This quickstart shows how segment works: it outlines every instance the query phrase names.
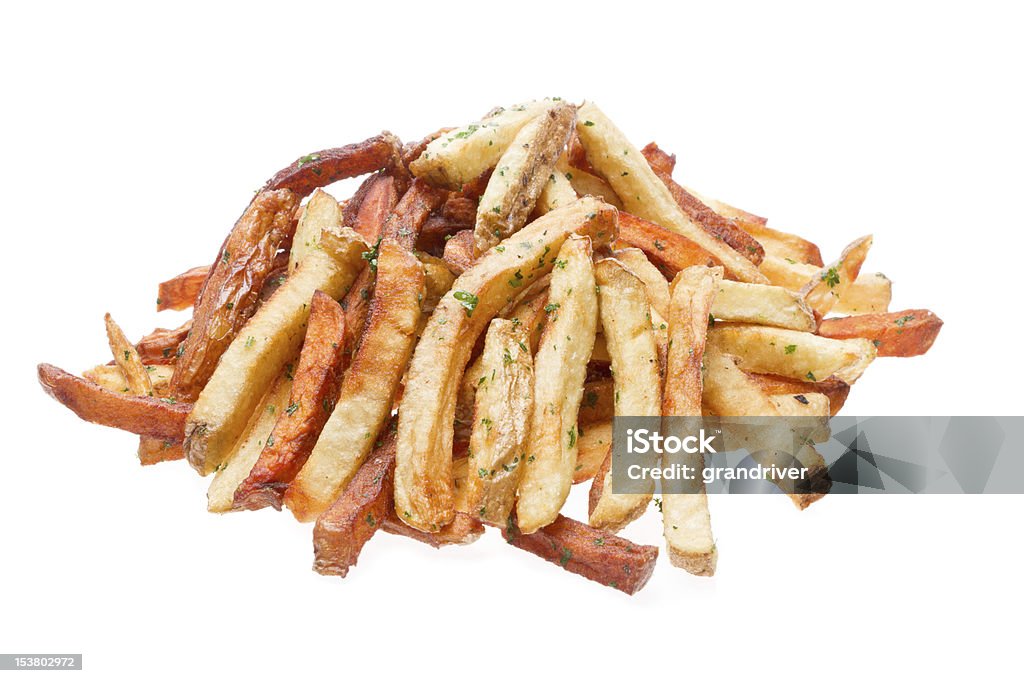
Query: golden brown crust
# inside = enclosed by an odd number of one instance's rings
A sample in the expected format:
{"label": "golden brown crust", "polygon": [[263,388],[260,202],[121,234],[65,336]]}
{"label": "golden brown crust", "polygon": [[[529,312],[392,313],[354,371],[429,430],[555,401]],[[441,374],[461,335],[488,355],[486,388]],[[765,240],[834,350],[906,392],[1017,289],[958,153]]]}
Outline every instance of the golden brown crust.
{"label": "golden brown crust", "polygon": [[172,364],[176,361],[180,346],[187,337],[193,323],[190,319],[177,328],[172,329],[162,328],[157,328],[142,338],[135,346],[139,354],[140,361],[148,365],[167,365]]}
{"label": "golden brown crust", "polygon": [[208,275],[210,266],[197,266],[158,284],[157,311],[172,310],[182,310],[192,307]]}
{"label": "golden brown crust", "polygon": [[355,565],[362,548],[379,528],[388,515],[391,504],[391,496],[397,436],[395,430],[396,420],[392,419],[391,423],[377,446],[357,472],[341,495],[316,521],[313,534],[314,556],[314,570],[321,574],[346,576],[350,568]]}
{"label": "golden brown crust", "polygon": [[139,460],[141,465],[145,466],[164,462],[185,459],[182,442],[145,436],[141,436],[138,451]]}
{"label": "golden brown crust", "polygon": [[641,249],[652,263],[656,265],[668,278],[674,277],[679,271],[691,266],[698,265],[713,266],[718,264],[717,260],[705,250],[686,237],[656,224],[625,212],[619,212],[619,242],[628,247],[635,247]]}
{"label": "golden brown crust", "polygon": [[364,141],[337,148],[328,149],[303,156],[273,176],[265,185],[264,191],[286,189],[301,197],[309,195],[316,189],[346,178],[354,177],[389,167],[398,167],[401,162],[401,144],[395,136],[385,131]]}
{"label": "golden brown crust", "polygon": [[261,290],[272,270],[278,250],[293,228],[292,218],[300,198],[287,189],[259,193],[236,223],[220,251],[217,259],[204,284],[195,306],[192,329],[182,345],[171,384],[172,393],[183,400],[195,400],[215,369],[221,356],[256,309]]}
{"label": "golden brown crust", "polygon": [[40,364],[37,369],[39,381],[46,393],[86,421],[120,429],[141,435],[180,442],[183,438],[185,422],[193,405],[188,403],[145,396],[136,396],[129,393],[115,393],[49,364]]}
{"label": "golden brown crust", "polygon": [[511,518],[502,535],[510,544],[560,566],[568,571],[631,595],[642,589],[652,575],[658,554],[658,548],[654,546],[638,545],[615,535],[597,530],[584,523],[559,515],[556,521],[532,534],[525,535],[520,532]]}
{"label": "golden brown crust", "polygon": [[901,311],[879,314],[870,314],[822,320],[818,330],[820,336],[838,339],[861,338],[871,340],[877,349],[879,356],[910,357],[924,354],[930,349],[943,325],[943,321],[931,311],[924,309],[910,309]]}
{"label": "golden brown crust", "polygon": [[475,261],[475,247],[474,232],[470,230],[464,230],[457,233],[447,240],[444,247],[443,258],[451,271],[457,275],[461,274],[472,267]]}
{"label": "golden brown crust", "polygon": [[657,143],[652,141],[643,148],[641,152],[652,168],[656,173],[671,176],[674,171],[676,163],[676,156],[665,151],[660,148]]}
{"label": "golden brown crust", "polygon": [[312,297],[311,310],[304,342],[292,385],[287,408],[277,421],[267,445],[247,477],[234,493],[234,509],[258,509],[269,505],[280,511],[285,490],[307,459],[329,416],[340,387],[345,358],[341,350],[344,333],[344,312],[335,300],[318,289]]}
{"label": "golden brown crust", "polygon": [[365,180],[342,211],[342,225],[352,228],[371,244],[380,238],[384,222],[397,203],[400,195],[398,184],[394,176],[384,173],[375,173]]}

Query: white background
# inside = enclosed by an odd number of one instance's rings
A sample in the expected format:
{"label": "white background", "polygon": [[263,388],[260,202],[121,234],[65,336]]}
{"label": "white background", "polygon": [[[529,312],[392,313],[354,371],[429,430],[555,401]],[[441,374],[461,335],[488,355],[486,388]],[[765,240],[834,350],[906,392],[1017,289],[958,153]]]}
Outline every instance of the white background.
{"label": "white background", "polygon": [[[857,235],[876,235],[867,266],[895,281],[893,308],[932,307],[947,323],[929,356],[879,360],[853,390],[846,414],[1022,414],[1020,340],[1022,132],[1020,14],[984,2],[950,6],[854,3],[845,12],[817,6],[681,8],[633,2],[417,4],[389,2],[215,6],[21,3],[0,19],[2,180],[5,258],[0,526],[0,652],[84,652],[86,679],[107,681],[139,674],[158,679],[247,677],[310,680],[623,679],[633,677],[786,679],[970,673],[974,679],[1019,678],[1022,497],[829,497],[801,514],[781,497],[714,498],[711,509],[721,557],[716,578],[696,579],[662,561],[648,587],[633,598],[585,581],[489,537],[471,547],[438,551],[395,537],[375,537],[346,581],[311,573],[311,530],[272,510],[218,517],[205,513],[205,483],[181,462],[142,469],[134,462],[135,437],[80,422],[38,390],[33,366],[45,360],[78,372],[107,358],[101,315],[109,310],[134,338],[157,325],[175,326],[186,314],[153,313],[156,282],[213,258],[226,231],[264,179],[302,153],[359,140],[386,128],[406,139],[474,119],[493,106],[546,95],[595,100],[639,146],[652,139],[678,155],[677,179],[819,241],[827,261]],[[659,543],[659,518],[653,512],[626,532],[634,541]],[[577,491],[567,512],[583,516],[586,491]]]}

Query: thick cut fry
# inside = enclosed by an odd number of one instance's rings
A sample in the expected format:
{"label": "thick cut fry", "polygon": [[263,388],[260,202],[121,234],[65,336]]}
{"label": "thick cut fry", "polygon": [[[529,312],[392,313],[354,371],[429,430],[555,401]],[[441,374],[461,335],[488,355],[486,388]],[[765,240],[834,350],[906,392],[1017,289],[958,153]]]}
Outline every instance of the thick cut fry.
{"label": "thick cut fry", "polygon": [[336,405],[308,459],[285,494],[285,503],[299,521],[311,521],[328,508],[362,464],[391,412],[400,383],[415,344],[425,287],[422,265],[411,253],[388,239],[381,245],[377,262],[377,281],[368,319],[361,344],[343,381]]}
{"label": "thick cut fry", "polygon": [[619,238],[621,243],[641,249],[647,256],[665,275],[673,277],[681,270],[696,265],[713,266],[717,264],[717,260],[691,240],[679,234],[628,213],[619,213]]}
{"label": "thick cut fry", "polygon": [[472,267],[475,261],[475,238],[472,230],[464,230],[456,234],[446,241],[444,248],[444,254],[443,259],[451,271],[457,275],[461,275]]}
{"label": "thick cut fry", "polygon": [[193,306],[210,270],[209,266],[198,266],[158,284],[157,311],[172,310],[184,310]]}
{"label": "thick cut fry", "polygon": [[313,296],[308,326],[288,399],[262,452],[244,480],[233,493],[233,509],[257,509],[268,506],[280,510],[285,490],[305,463],[334,407],[345,367],[342,346],[344,335],[344,312],[335,300],[318,290]]}
{"label": "thick cut fry", "polygon": [[818,245],[799,236],[767,227],[763,223],[737,219],[737,224],[761,244],[764,248],[766,255],[771,255],[821,267],[824,266]]}
{"label": "thick cut fry", "polygon": [[255,312],[261,288],[272,270],[278,248],[291,237],[292,217],[298,205],[299,197],[287,189],[259,193],[239,220],[226,240],[196,302],[191,330],[182,345],[172,381],[172,390],[179,399],[194,401],[212,375],[222,356],[235,339],[238,332]]}
{"label": "thick cut fry", "polygon": [[[671,308],[668,319],[670,341],[666,360],[665,389],[662,404],[662,415],[699,418],[702,414],[703,360],[710,312],[722,281],[722,270],[694,267],[680,273],[673,282]],[[671,563],[695,575],[709,576],[714,574],[717,560],[717,551],[712,532],[706,492],[702,478],[682,483],[680,491],[664,491],[662,498],[663,527]],[[702,455],[695,454],[686,458],[686,464],[702,468],[704,464]]]}
{"label": "thick cut fry", "polygon": [[840,259],[817,272],[800,290],[801,295],[819,318],[823,317],[829,313],[837,301],[841,300],[851,285],[857,278],[862,265],[872,244],[872,236],[866,236],[856,240],[845,248]]}
{"label": "thick cut fry", "polygon": [[740,324],[717,324],[709,333],[709,342],[724,353],[736,356],[742,369],[749,372],[777,374],[794,379],[812,381],[823,380],[833,376],[849,384],[855,382],[877,355],[877,350],[870,341],[862,339],[839,340],[820,337],[809,333],[777,328]]}
{"label": "thick cut fry", "polygon": [[[650,306],[644,283],[627,269],[625,265],[614,259],[603,259],[594,266],[594,275],[599,291],[599,312],[610,357],[615,389],[615,416],[653,417],[661,414],[661,377],[657,346],[650,322]],[[589,500],[589,523],[592,527],[617,532],[644,513],[653,495],[654,481],[650,480],[650,490],[642,493],[616,493],[612,491],[611,457],[609,455],[592,484]]]}
{"label": "thick cut fry", "polygon": [[594,342],[597,320],[597,298],[590,238],[570,235],[558,252],[555,269],[552,275],[548,303],[545,309],[549,315],[535,359],[535,389],[529,451],[519,488],[519,496],[516,509],[520,527],[524,533],[531,533],[555,520],[569,492],[575,468],[578,445],[577,419],[586,375],[586,368]]}
{"label": "thick cut fry", "polygon": [[659,551],[656,546],[638,545],[605,531],[600,531],[580,522],[558,515],[554,522],[531,534],[525,534],[511,521],[503,530],[503,536],[509,544],[556,564],[568,571],[631,595],[643,588],[653,573]]}
{"label": "thick cut fry", "polygon": [[771,396],[780,395],[802,395],[817,394],[825,396],[829,403],[830,415],[835,416],[843,406],[850,391],[850,385],[835,378],[830,378],[815,382],[802,381],[776,375],[750,373],[749,377],[755,382],[762,391]]}
{"label": "thick cut fry", "polygon": [[525,341],[526,335],[511,320],[495,319],[491,323],[487,333],[479,371],[481,378],[475,389],[475,407],[470,445],[465,505],[470,514],[486,522],[502,525],[512,511],[526,453],[533,405],[533,364],[530,350]]}
{"label": "thick cut fry", "polygon": [[[99,385],[104,388],[114,392],[132,393],[127,383],[125,376],[120,367],[116,365],[105,364],[96,366],[82,373],[84,378]],[[174,367],[166,365],[146,365],[145,369],[153,386],[153,394],[158,397],[164,396],[169,385],[170,378]]]}
{"label": "thick cut fry", "polygon": [[711,312],[715,319],[737,322],[744,322],[810,332],[815,331],[816,323],[813,312],[802,297],[784,288],[771,285],[759,285],[722,280],[719,285]]}
{"label": "thick cut fry", "polygon": [[401,142],[387,131],[361,142],[304,155],[278,173],[266,183],[264,190],[288,189],[300,197],[308,196],[316,189],[346,178],[354,177],[386,168],[401,166]]}
{"label": "thick cut fry", "polygon": [[595,477],[605,462],[610,457],[612,445],[613,425],[612,420],[606,420],[601,422],[591,423],[580,422],[579,429],[577,464],[573,473],[573,484],[585,482]]}
{"label": "thick cut fry", "polygon": [[[697,225],[710,235],[720,240],[756,265],[760,263],[764,256],[764,247],[733,220],[717,213],[698,198],[689,192],[671,178],[671,171],[660,170],[656,166],[665,166],[663,154],[655,153],[649,146],[644,148],[643,154],[657,177],[661,180],[681,210]],[[652,155],[657,163],[651,163]]]}
{"label": "thick cut fry", "polygon": [[412,538],[436,547],[446,545],[471,543],[484,532],[480,522],[462,513],[457,513],[451,524],[434,533],[425,533],[407,526],[395,518],[392,496],[392,487],[396,446],[396,422],[394,417],[373,452],[360,468],[344,491],[326,512],[318,517],[314,530],[314,570],[325,575],[346,576],[349,569],[355,565],[362,548],[378,529]]}
{"label": "thick cut fry", "polygon": [[141,361],[137,350],[128,340],[121,329],[107,312],[104,318],[108,342],[115,363],[122,372],[127,387],[130,393],[139,396],[154,396],[154,390],[151,378],[145,366]]}
{"label": "thick cut fry", "polygon": [[399,445],[395,484],[396,509],[402,521],[422,530],[431,531],[451,521],[454,511],[451,467],[455,405],[463,374],[477,338],[497,313],[516,298],[518,292],[551,271],[555,265],[555,255],[570,234],[575,232],[593,237],[595,244],[603,245],[616,238],[616,209],[593,199],[585,198],[538,218],[510,239],[486,253],[472,268],[459,277],[434,311],[421,337],[408,372],[399,427]]}
{"label": "thick cut fry", "polygon": [[337,201],[329,194],[317,188],[305,205],[297,226],[290,251],[288,265],[288,272],[293,274],[309,253],[319,248],[319,242],[323,229],[331,227],[339,227],[343,225],[342,218],[342,210]]}
{"label": "thick cut fry", "polygon": [[288,373],[281,373],[273,383],[256,407],[240,437],[230,452],[216,468],[207,493],[207,507],[209,512],[224,513],[237,509],[234,504],[234,497],[239,486],[246,478],[266,447],[275,445],[274,428],[286,411],[293,383]]}
{"label": "thick cut fry", "polygon": [[779,461],[778,454],[781,454],[781,461],[789,465],[794,457],[808,471],[798,487],[792,480],[774,481],[802,510],[826,494],[831,485],[827,465],[821,455],[809,444],[805,443],[794,453],[787,453],[796,441],[792,428],[782,417],[779,410],[769,396],[760,389],[757,383],[739,369],[736,358],[720,352],[713,343],[709,343],[704,356],[705,370],[702,398],[705,415],[778,418],[756,426],[748,439],[764,448],[763,452],[757,451],[755,446],[747,447],[762,466],[769,466]]}
{"label": "thick cut fry", "polygon": [[40,364],[37,369],[39,382],[46,393],[86,421],[127,431],[140,435],[175,441],[182,439],[187,416],[192,408],[192,404],[165,399],[114,392],[48,364]]}
{"label": "thick cut fry", "polygon": [[767,280],[749,260],[726,244],[707,232],[678,206],[670,191],[650,167],[642,155],[600,110],[589,101],[580,107],[578,115],[578,131],[590,162],[605,177],[622,200],[628,212],[661,225],[686,237],[711,254],[738,280],[763,284]]}
{"label": "thick cut fry", "polygon": [[[853,315],[869,313],[885,313],[891,300],[892,282],[881,273],[861,273],[849,286],[842,298],[835,301],[831,312]],[[765,259],[760,266],[761,270],[769,279],[772,284],[797,292],[814,277],[820,277],[821,268],[815,266],[769,255]]]}
{"label": "thick cut fry", "polygon": [[536,101],[496,111],[482,120],[454,130],[430,142],[424,151],[409,167],[413,174],[426,179],[433,184],[456,190],[480,176],[488,169],[494,166],[518,133],[525,125],[550,107],[550,101]]}
{"label": "thick cut fry", "polygon": [[923,309],[912,309],[885,314],[872,314],[822,320],[818,330],[820,336],[836,339],[853,339],[858,338],[870,340],[877,350],[879,356],[910,357],[924,354],[930,349],[943,325],[943,321],[931,311]]}
{"label": "thick cut fry", "polygon": [[376,532],[389,515],[397,438],[397,420],[393,417],[374,449],[338,498],[316,521],[313,532],[314,570],[321,574],[345,577],[351,567],[355,566],[362,548]]}
{"label": "thick cut fry", "polygon": [[525,224],[554,168],[555,162],[566,143],[574,125],[576,113],[575,107],[565,102],[554,103],[522,127],[500,158],[477,208],[474,233],[475,255],[479,256],[520,229]]}
{"label": "thick cut fry", "polygon": [[318,288],[334,299],[347,290],[355,278],[366,246],[361,237],[348,228],[324,230],[320,242],[322,247],[308,256],[297,270],[256,313],[221,358],[219,365],[197,401],[186,428],[185,449],[190,464],[203,475],[210,473],[222,462],[240,435],[260,398],[287,363],[298,355],[304,336],[312,295]]}

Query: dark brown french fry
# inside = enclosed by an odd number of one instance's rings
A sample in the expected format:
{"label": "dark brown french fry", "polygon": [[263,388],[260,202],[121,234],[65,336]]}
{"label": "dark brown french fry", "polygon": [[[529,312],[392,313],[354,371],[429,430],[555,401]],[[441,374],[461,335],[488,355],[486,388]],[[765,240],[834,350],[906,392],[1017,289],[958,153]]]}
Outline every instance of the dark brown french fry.
{"label": "dark brown french fry", "polygon": [[354,177],[389,167],[398,167],[401,163],[401,142],[387,131],[361,142],[304,155],[272,177],[265,185],[264,191],[286,189],[304,198],[316,189],[346,178]]}
{"label": "dark brown french fry", "polygon": [[877,349],[879,356],[911,357],[924,354],[930,349],[943,325],[943,321],[931,311],[924,309],[911,309],[902,311],[879,314],[869,314],[822,320],[818,330],[818,335],[837,339],[862,338],[871,340]]}
{"label": "dark brown french fry", "polygon": [[172,310],[182,310],[192,307],[208,275],[210,266],[197,266],[158,284],[157,311]]}
{"label": "dark brown french fry", "polygon": [[695,243],[684,236],[651,222],[625,212],[619,212],[619,243],[641,249],[652,263],[656,265],[669,279],[673,278],[679,271],[694,265],[714,266],[719,264],[714,257]]}
{"label": "dark brown french fry", "polygon": [[631,595],[642,589],[652,575],[658,554],[658,548],[654,546],[638,545],[610,533],[599,531],[585,524],[560,515],[556,521],[529,535],[522,534],[511,517],[503,533],[504,538],[512,545],[558,565],[568,571]]}

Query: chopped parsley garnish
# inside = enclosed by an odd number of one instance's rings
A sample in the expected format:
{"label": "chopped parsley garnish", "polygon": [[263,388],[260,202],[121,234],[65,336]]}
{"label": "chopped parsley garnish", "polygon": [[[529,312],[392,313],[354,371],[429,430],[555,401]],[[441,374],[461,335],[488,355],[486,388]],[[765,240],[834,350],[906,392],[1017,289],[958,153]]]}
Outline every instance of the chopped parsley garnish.
{"label": "chopped parsley garnish", "polygon": [[467,317],[471,317],[473,312],[478,304],[479,300],[478,296],[469,292],[460,290],[454,292],[453,296],[461,305],[466,311]]}

